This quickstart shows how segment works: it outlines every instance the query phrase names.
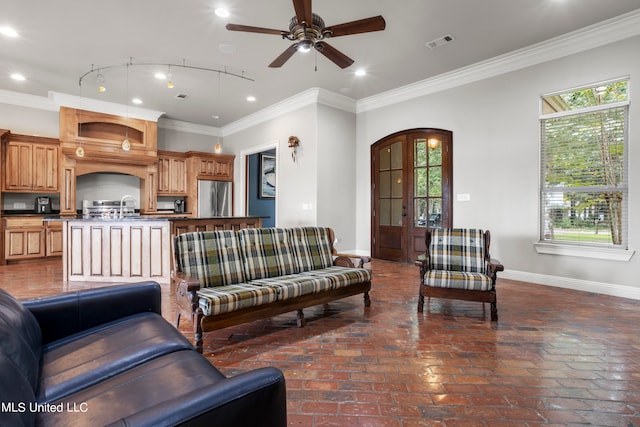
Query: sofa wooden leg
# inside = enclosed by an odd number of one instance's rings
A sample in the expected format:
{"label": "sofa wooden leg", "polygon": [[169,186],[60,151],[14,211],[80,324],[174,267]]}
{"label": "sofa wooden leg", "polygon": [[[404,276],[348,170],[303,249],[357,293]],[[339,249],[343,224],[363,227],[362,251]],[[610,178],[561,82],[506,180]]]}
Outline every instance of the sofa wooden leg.
{"label": "sofa wooden leg", "polygon": [[202,354],[203,352],[203,332],[201,322],[203,315],[199,309],[193,316],[194,326],[194,344],[196,351]]}
{"label": "sofa wooden leg", "polygon": [[305,322],[303,310],[302,309],[298,309],[300,310],[297,310],[297,323],[298,327],[303,327],[305,326]]}
{"label": "sofa wooden leg", "polygon": [[369,292],[364,292],[364,296],[363,294],[364,300],[364,306],[366,307],[370,307],[371,305],[371,300],[369,294]]}

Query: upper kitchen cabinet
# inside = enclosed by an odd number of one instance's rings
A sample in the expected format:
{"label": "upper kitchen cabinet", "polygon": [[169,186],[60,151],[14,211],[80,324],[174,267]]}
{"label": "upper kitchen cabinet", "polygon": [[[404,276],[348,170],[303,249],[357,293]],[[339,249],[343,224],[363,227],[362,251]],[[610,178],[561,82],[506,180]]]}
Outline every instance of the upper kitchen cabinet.
{"label": "upper kitchen cabinet", "polygon": [[87,161],[93,160],[101,162],[109,162],[121,164],[148,165],[157,163],[157,122],[128,117],[119,116],[64,107],[60,107],[60,138],[62,150],[65,155]]}
{"label": "upper kitchen cabinet", "polygon": [[58,193],[59,189],[59,142],[55,139],[13,134],[3,145],[4,173],[3,190],[10,192]]}
{"label": "upper kitchen cabinet", "polygon": [[140,213],[152,213],[157,211],[157,191],[158,179],[157,150],[157,121],[146,120],[75,109],[61,106],[60,111],[61,181],[60,196],[60,215],[71,215],[76,213],[76,177],[93,173],[118,173],[140,177]]}
{"label": "upper kitchen cabinet", "polygon": [[194,162],[193,168],[197,171],[197,179],[202,180],[233,181],[233,167],[235,156],[231,155],[217,154],[202,152],[197,152],[191,151],[187,153]]}
{"label": "upper kitchen cabinet", "polygon": [[158,150],[158,187],[157,191],[158,195],[167,196],[187,196],[187,157],[186,153],[181,153]]}

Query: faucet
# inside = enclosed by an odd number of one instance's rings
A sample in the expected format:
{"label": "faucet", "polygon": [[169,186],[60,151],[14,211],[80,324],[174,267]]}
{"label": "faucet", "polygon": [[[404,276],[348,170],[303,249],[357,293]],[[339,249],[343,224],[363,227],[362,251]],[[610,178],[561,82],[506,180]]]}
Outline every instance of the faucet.
{"label": "faucet", "polygon": [[124,195],[121,199],[120,203],[119,218],[120,219],[124,218],[123,217],[123,208],[124,202],[126,199],[130,199],[134,201],[134,206],[135,208],[136,199],[134,196],[130,195]]}

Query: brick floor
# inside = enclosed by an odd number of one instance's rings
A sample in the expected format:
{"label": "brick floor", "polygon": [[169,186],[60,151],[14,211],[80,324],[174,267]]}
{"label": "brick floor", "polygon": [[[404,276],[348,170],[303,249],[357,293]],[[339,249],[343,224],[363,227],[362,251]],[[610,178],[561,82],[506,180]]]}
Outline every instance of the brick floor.
{"label": "brick floor", "polygon": [[[573,425],[640,426],[640,302],[631,300],[499,279],[498,288],[499,322],[490,322],[489,308],[480,303],[432,299],[422,314],[416,313],[418,268],[410,265],[375,260],[366,267],[373,269],[372,306],[365,309],[361,295],[305,310],[306,327],[297,329],[294,313],[205,334],[205,354],[226,376],[263,366],[276,366],[284,372],[287,381],[288,417],[290,426],[498,426]],[[45,295],[92,285],[84,284],[61,285],[58,262],[48,262],[0,267],[0,286],[19,297]],[[169,292],[165,289],[163,304],[165,318],[174,321],[175,313]],[[191,338],[191,325],[184,321],[179,329]]]}

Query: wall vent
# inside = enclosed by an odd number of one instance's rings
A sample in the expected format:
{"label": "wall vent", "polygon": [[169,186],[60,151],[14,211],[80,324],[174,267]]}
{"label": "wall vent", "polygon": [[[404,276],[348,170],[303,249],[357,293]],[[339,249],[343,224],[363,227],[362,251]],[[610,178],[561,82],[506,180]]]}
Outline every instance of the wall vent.
{"label": "wall vent", "polygon": [[182,93],[177,93],[175,97],[178,99],[184,100],[185,99],[190,95]]}
{"label": "wall vent", "polygon": [[442,36],[435,39],[426,43],[426,46],[430,48],[431,49],[435,49],[451,42],[455,40],[454,37],[449,34]]}

